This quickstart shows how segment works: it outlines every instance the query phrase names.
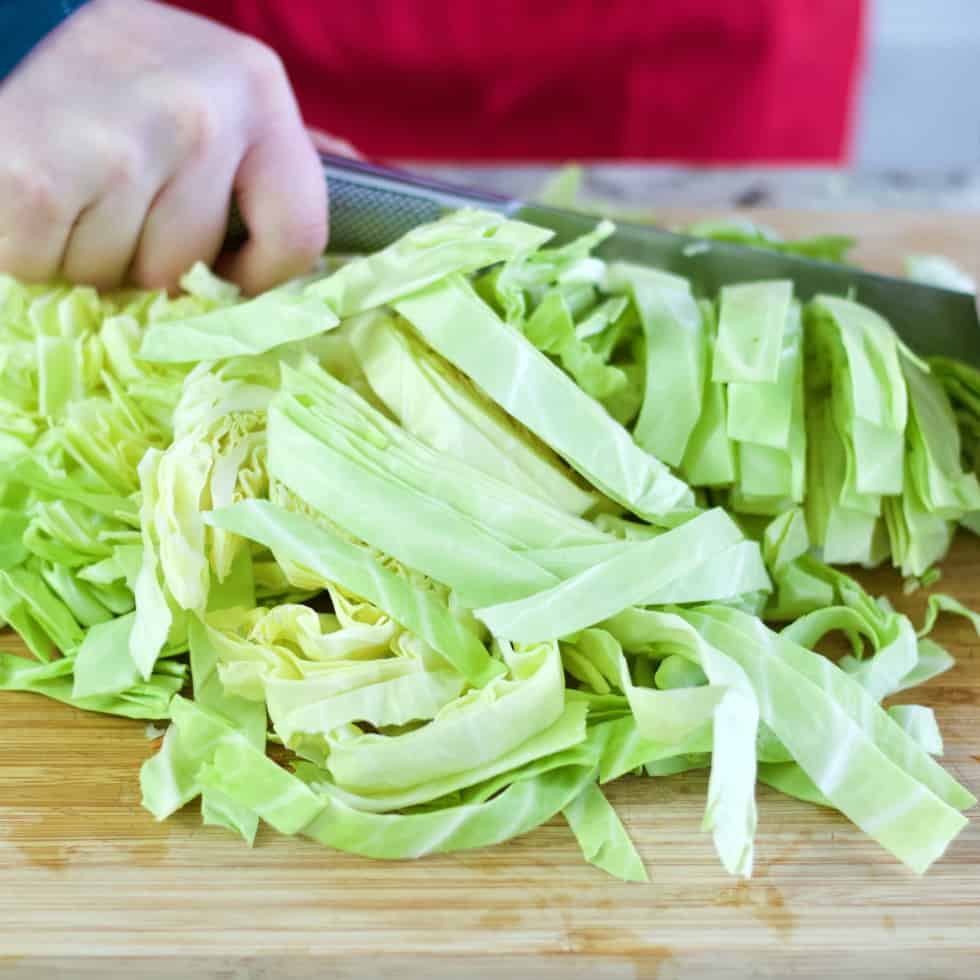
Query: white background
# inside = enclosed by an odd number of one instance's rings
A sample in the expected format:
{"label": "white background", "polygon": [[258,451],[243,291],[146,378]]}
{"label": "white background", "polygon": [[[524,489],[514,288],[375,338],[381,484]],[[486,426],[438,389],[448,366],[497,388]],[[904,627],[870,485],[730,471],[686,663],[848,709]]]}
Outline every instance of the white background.
{"label": "white background", "polygon": [[980,168],[980,0],[870,0],[868,42],[864,76],[857,105],[853,143],[853,164],[862,168],[924,171]]}

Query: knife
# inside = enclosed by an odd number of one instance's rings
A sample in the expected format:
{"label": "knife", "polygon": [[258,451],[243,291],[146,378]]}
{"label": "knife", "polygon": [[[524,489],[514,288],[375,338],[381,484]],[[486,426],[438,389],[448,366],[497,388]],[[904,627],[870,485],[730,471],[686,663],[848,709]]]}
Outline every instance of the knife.
{"label": "knife", "polygon": [[[725,284],[762,279],[791,279],[799,298],[805,300],[821,292],[849,296],[881,313],[914,351],[923,356],[942,355],[980,366],[980,324],[975,296],[869,272],[854,267],[724,242],[710,241],[631,222],[617,222],[615,232],[599,246],[596,254],[605,259],[622,259],[653,266],[688,278],[701,294],[713,295]],[[435,220],[448,211],[464,207],[489,209],[555,231],[554,244],[562,244],[594,228],[598,218],[582,213],[513,199],[351,159],[320,154],[329,189],[330,251],[346,253],[371,252],[383,248],[419,224]]]}

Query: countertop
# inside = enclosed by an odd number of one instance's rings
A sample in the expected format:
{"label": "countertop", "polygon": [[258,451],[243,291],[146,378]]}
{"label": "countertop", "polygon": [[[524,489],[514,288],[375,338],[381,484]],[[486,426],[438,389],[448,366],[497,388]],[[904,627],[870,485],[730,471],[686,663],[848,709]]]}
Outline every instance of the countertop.
{"label": "countertop", "polygon": [[[818,167],[784,167],[696,168],[680,166],[614,163],[585,166],[582,187],[583,195],[623,206],[694,208],[787,208],[826,211],[866,211],[881,208],[922,209],[953,211],[980,211],[980,169],[928,174],[882,171],[875,172],[851,171]],[[435,166],[406,163],[407,167],[436,175],[443,179],[524,197],[531,196],[557,168],[544,165],[508,166]]]}
{"label": "countertop", "polygon": [[[848,977],[869,980],[976,980],[980,949],[980,811],[929,874],[917,879],[841,815],[760,788],[755,874],[750,881],[731,879],[719,864],[710,835],[700,832],[707,783],[704,771],[663,779],[622,778],[609,786],[609,795],[650,871],[649,885],[619,883],[584,862],[574,838],[560,820],[498,847],[401,862],[372,862],[262,829],[252,851],[219,828],[202,826],[197,805],[157,824],[139,805],[138,767],[153,750],[141,723],[86,713],[33,695],[9,693],[0,698],[0,978],[14,980],[54,977],[87,980],[291,980],[425,977],[429,980],[643,980]],[[913,245],[946,253],[975,275],[980,271],[980,226],[971,215],[907,210],[895,212],[808,212],[760,208],[758,214],[792,237],[835,222],[861,240],[861,261],[884,272],[895,268]],[[975,793],[980,793],[980,645],[966,620],[946,617],[934,635],[957,659],[956,667],[903,697],[934,707],[945,739],[944,766]],[[944,563],[941,587],[976,609],[980,606],[980,539],[963,534]],[[904,596],[898,574],[886,566],[860,577],[873,594],[885,593],[918,623],[923,613],[924,592]],[[650,194],[628,202],[679,211],[678,197]],[[19,641],[0,633],[0,647],[17,650]],[[730,202],[716,196],[710,210]]]}

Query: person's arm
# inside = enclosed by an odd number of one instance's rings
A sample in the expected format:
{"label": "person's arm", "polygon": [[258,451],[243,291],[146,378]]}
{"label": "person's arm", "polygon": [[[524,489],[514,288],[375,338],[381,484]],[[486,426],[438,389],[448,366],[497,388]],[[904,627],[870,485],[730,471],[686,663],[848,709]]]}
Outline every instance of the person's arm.
{"label": "person's arm", "polygon": [[[254,293],[309,269],[326,243],[326,191],[322,170],[278,55],[260,42],[202,18],[151,0],[89,0],[34,46],[0,84],[0,271],[31,281],[59,277],[109,288],[129,279],[143,285],[175,287],[180,276],[195,260],[214,262],[223,243],[233,191],[250,236],[240,252],[224,258],[218,269]],[[35,0],[13,4],[0,0],[0,11],[13,6],[33,24]]]}
{"label": "person's arm", "polygon": [[84,4],[87,0],[28,0],[0,0],[0,80],[6,77],[43,38]]}

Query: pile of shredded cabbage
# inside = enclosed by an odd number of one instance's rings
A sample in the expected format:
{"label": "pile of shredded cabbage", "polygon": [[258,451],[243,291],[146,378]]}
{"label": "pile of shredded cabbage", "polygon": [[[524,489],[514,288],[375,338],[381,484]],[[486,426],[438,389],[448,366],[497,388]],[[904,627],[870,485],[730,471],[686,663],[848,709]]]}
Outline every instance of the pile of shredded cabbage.
{"label": "pile of shredded cabbage", "polygon": [[[974,798],[935,761],[943,745],[930,708],[881,702],[949,668],[952,658],[925,635],[942,609],[973,616],[947,596],[933,595],[922,630],[831,564],[893,562],[907,576],[928,580],[959,523],[980,526],[980,491],[972,462],[980,433],[980,377],[962,364],[923,364],[876,313],[843,296],[821,296],[802,306],[786,280],[739,284],[706,299],[675,275],[592,255],[612,226],[552,249],[547,229],[468,210],[415,230],[385,250],[247,301],[200,266],[185,276],[183,297],[0,282],[0,617],[21,635],[32,657],[0,653],[0,689],[35,692],[89,710],[170,723],[140,776],[144,805],[158,820],[199,799],[203,818],[253,841],[259,821],[338,849],[385,859],[497,844],[562,814],[589,861],[626,880],[647,873],[602,787],[618,776],[710,769],[704,821],[727,871],[752,872],[756,782],[841,812],[912,870],[924,872],[962,828]],[[836,665],[813,649],[828,631],[843,632],[852,650]]]}

